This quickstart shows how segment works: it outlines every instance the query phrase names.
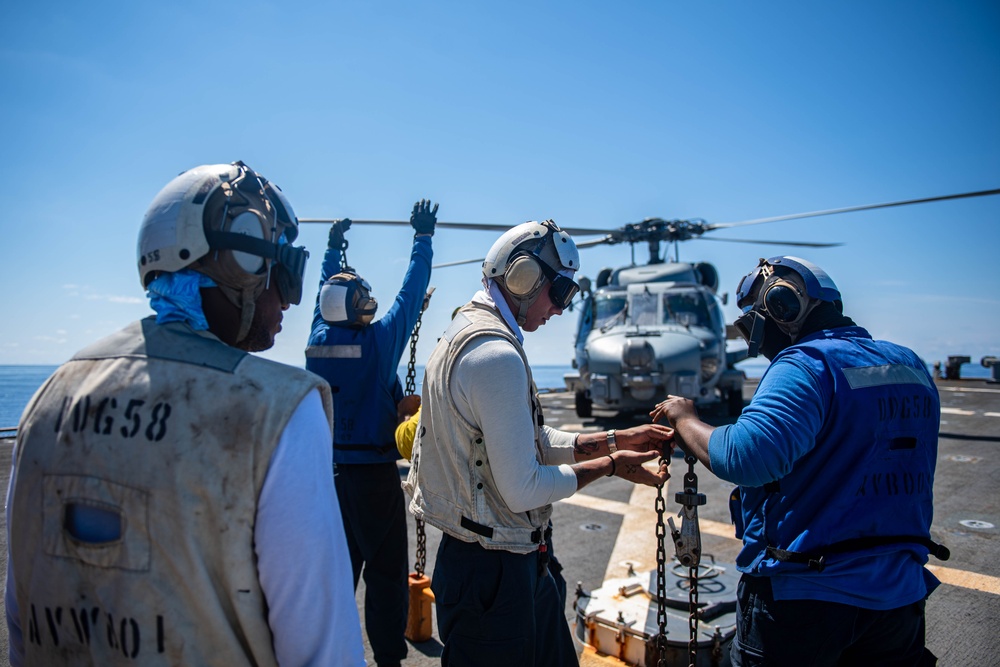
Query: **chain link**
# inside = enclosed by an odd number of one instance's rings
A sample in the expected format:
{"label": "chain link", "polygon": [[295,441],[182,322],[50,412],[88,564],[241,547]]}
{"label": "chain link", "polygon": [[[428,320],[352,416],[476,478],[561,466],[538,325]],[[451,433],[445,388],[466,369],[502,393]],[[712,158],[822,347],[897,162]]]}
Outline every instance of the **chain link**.
{"label": "chain link", "polygon": [[423,309],[417,320],[410,338],[410,355],[407,368],[407,373],[404,394],[411,395],[415,393],[416,357],[417,343],[422,320]]}
{"label": "chain link", "polygon": [[[699,620],[699,586],[698,579],[700,563],[697,559],[689,569],[689,667],[697,667],[697,639]],[[694,469],[697,459],[688,454],[685,459],[688,464],[688,473],[684,476],[685,492],[690,497],[698,497],[698,479]],[[697,506],[694,507],[695,516],[697,516]]]}
{"label": "chain link", "polygon": [[[410,338],[410,355],[408,363],[404,394],[411,395],[415,394],[416,358],[417,343],[422,322],[422,316],[429,304],[434,288],[430,288],[426,294],[419,314]],[[415,519],[417,538],[417,546],[415,562],[415,570],[418,576],[422,577],[425,571],[426,563],[426,538],[424,521],[419,518]]]}
{"label": "chain link", "polygon": [[[656,558],[657,579],[656,586],[657,615],[658,633],[656,639],[656,643],[658,658],[658,667],[667,667],[666,614],[666,551],[665,547],[666,529],[664,518],[666,507],[663,493],[665,484],[657,485],[657,493],[655,503],[655,509],[657,517],[656,528],[656,539],[657,543]],[[664,463],[668,461],[662,456],[659,462]]]}
{"label": "chain link", "polygon": [[344,238],[341,243],[341,252],[340,271],[345,272],[351,269],[347,261],[346,255],[346,251],[349,245],[348,241]]}

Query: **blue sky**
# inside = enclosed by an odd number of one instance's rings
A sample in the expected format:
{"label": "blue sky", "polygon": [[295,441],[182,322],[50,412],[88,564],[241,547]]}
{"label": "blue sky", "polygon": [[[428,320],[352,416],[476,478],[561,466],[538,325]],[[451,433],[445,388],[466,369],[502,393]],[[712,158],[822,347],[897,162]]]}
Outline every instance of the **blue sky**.
{"label": "blue sky", "polygon": [[[427,196],[441,203],[440,220],[508,224],[547,217],[573,227],[610,227],[655,216],[723,222],[1000,187],[1000,6],[995,2],[482,2],[175,2],[7,3],[0,27],[0,188],[3,193],[0,364],[59,364],[81,347],[150,312],[135,269],[135,238],[143,213],[158,190],[176,174],[195,165],[241,159],[282,186],[300,217],[406,218],[414,200]],[[846,312],[877,336],[910,345],[929,362],[955,354],[1000,354],[1000,196],[715,231],[713,237],[845,242],[842,247],[810,251],[702,241],[681,244],[681,259],[713,261],[729,294],[761,255],[800,254],[827,268],[844,293]],[[356,227],[348,233],[350,262],[371,282],[381,303],[388,305],[403,278],[411,235],[406,229]],[[299,237],[311,252],[305,303],[289,311],[271,358],[301,366],[327,227],[310,226]],[[478,288],[479,268],[475,265],[434,272],[435,295],[425,321],[417,360],[423,363],[452,311]],[[535,364],[569,364],[576,313],[568,313],[527,338],[528,355]],[[497,234],[440,230],[434,239],[436,262],[482,257]],[[629,262],[627,245],[583,251],[583,274]]]}

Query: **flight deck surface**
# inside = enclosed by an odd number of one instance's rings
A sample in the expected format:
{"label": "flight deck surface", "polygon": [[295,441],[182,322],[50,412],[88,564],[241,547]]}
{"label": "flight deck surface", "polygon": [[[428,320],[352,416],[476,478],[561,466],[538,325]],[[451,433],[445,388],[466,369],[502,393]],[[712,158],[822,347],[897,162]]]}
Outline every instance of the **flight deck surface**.
{"label": "flight deck surface", "polygon": [[[951,559],[945,563],[932,558],[929,566],[943,583],[927,602],[927,646],[938,656],[940,667],[1000,665],[1000,637],[995,630],[1000,613],[1000,471],[1000,384],[979,380],[938,381],[942,407],[938,462],[935,480],[935,514],[931,537],[951,549]],[[655,569],[655,488],[636,487],[618,478],[602,478],[571,498],[557,503],[554,508],[554,553],[562,564],[568,587],[567,617],[572,624],[576,583],[586,592],[600,587],[605,580],[625,577],[629,566],[639,572]],[[695,470],[708,503],[699,509],[703,550],[721,564],[731,564],[740,548],[729,519],[727,498],[733,485],[719,480],[699,465]],[[560,429],[584,431],[624,428],[647,420],[642,415],[623,417],[595,410],[593,418],[581,419],[575,415],[572,393],[548,391],[541,396],[546,423]],[[436,638],[410,646],[404,665],[420,667],[440,664],[441,645]],[[671,462],[671,476],[665,494],[668,515],[676,515],[680,507],[672,501],[687,467],[682,457],[675,455]],[[0,481],[6,490],[13,439],[0,439]],[[440,532],[427,527],[427,571],[431,578]],[[585,651],[580,660],[585,667],[623,664],[612,658]],[[0,622],[0,665],[6,661],[6,625]],[[410,522],[411,570],[416,542],[412,516]],[[2,567],[6,569],[6,526],[3,527]],[[748,399],[756,385],[750,382],[744,390]],[[363,606],[363,582],[356,597]],[[366,639],[366,658],[373,664]],[[400,463],[400,474],[405,476],[406,464]],[[668,557],[673,553],[672,544],[666,544]],[[726,423],[727,417],[720,417],[712,423]]]}

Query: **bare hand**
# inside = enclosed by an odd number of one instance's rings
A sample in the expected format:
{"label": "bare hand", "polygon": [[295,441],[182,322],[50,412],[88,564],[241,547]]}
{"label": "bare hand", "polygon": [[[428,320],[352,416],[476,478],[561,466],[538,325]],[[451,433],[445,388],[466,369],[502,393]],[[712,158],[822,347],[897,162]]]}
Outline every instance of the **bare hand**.
{"label": "bare hand", "polygon": [[666,459],[659,464],[659,469],[655,472],[645,468],[642,464],[660,457],[659,451],[639,452],[627,450],[620,450],[612,456],[615,464],[615,476],[622,478],[634,483],[650,486],[658,486],[664,484],[669,479],[668,464]]}
{"label": "bare hand", "polygon": [[698,415],[697,410],[693,401],[686,398],[669,395],[667,399],[657,405],[649,414],[653,421],[657,422],[664,418],[669,423],[671,427],[676,427],[678,421],[686,418],[691,418],[698,419]]}
{"label": "bare hand", "polygon": [[397,420],[399,424],[405,421],[417,412],[421,404],[421,398],[419,394],[411,394],[403,397],[397,405]]}
{"label": "bare hand", "polygon": [[616,442],[619,450],[629,450],[639,452],[657,451],[668,456],[674,449],[674,430],[667,426],[659,424],[645,424],[622,430],[616,430]]}

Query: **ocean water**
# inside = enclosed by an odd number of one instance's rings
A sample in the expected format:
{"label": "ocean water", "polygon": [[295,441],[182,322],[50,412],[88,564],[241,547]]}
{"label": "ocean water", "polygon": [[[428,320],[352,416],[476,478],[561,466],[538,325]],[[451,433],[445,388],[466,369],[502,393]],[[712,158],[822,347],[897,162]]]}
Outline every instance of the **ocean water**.
{"label": "ocean water", "polygon": [[[21,414],[35,392],[55,370],[58,366],[0,365],[0,428],[16,427]],[[538,388],[564,388],[563,374],[570,372],[571,368],[567,366],[537,366],[532,369]],[[423,366],[417,366],[415,378],[418,392],[423,378]],[[405,383],[407,369],[405,364],[398,369],[400,380]]]}
{"label": "ocean water", "polygon": [[22,412],[35,392],[55,370],[58,366],[50,365],[39,366],[31,365],[14,365],[6,366],[0,365],[0,428],[16,427]]}
{"label": "ocean water", "polygon": [[[34,393],[55,370],[58,366],[48,365],[31,366],[27,365],[0,365],[0,428],[16,427],[21,414]],[[573,371],[569,366],[543,366],[532,366],[532,372],[539,389],[563,389],[565,385],[563,375]],[[964,364],[961,370],[961,378],[992,378],[992,370],[984,368],[978,363]],[[759,378],[768,364],[765,360],[754,359],[737,365],[751,378]],[[418,392],[423,378],[423,366],[417,366],[415,378]],[[404,364],[397,369],[401,380],[405,384],[407,368]]]}

